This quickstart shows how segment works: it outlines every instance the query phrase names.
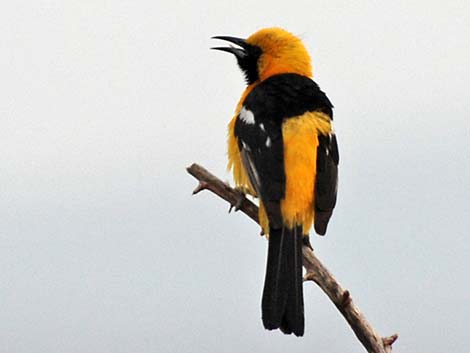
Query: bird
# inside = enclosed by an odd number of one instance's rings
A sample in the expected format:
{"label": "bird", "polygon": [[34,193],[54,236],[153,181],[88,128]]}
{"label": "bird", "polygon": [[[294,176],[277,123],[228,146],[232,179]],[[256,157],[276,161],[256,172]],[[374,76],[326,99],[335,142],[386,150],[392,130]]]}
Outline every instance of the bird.
{"label": "bird", "polygon": [[337,194],[339,154],[336,136],[332,126],[333,106],[329,99],[313,79],[311,58],[301,39],[283,28],[274,27],[260,29],[245,39],[231,36],[215,36],[211,38],[228,42],[230,46],[219,46],[211,48],[233,54],[244,76],[247,85],[235,109],[235,113],[228,126],[228,169],[232,171],[235,184],[239,191],[259,198],[259,218],[262,231],[268,239],[268,249],[266,271],[261,306],[263,326],[268,330],[280,329],[284,333],[303,337],[305,329],[303,290],[302,245],[310,246],[309,234],[312,224],[317,234],[324,235],[336,204]]}

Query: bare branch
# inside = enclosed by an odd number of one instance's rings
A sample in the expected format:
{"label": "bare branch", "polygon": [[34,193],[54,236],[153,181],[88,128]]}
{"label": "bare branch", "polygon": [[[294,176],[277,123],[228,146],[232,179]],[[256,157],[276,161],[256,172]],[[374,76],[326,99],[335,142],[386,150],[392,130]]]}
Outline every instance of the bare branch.
{"label": "bare branch", "polygon": [[253,203],[247,199],[238,191],[222,181],[198,164],[193,164],[187,168],[187,172],[199,180],[199,184],[193,192],[195,194],[205,189],[209,190],[228,202],[229,202],[231,206],[241,211],[257,223],[259,223],[258,216],[258,207]]}
{"label": "bare branch", "polygon": [[[304,277],[304,281],[313,281],[321,288],[334,304],[344,317],[360,341],[369,353],[392,353],[392,345],[398,337],[397,334],[387,337],[382,338],[367,321],[365,317],[353,301],[349,291],[344,289],[327,269],[314,254],[312,250],[307,246],[303,246],[303,264],[306,269],[306,273]],[[247,199],[238,191],[232,188],[202,167],[196,164],[192,164],[186,171],[199,180],[199,186],[194,190],[193,194],[197,193],[205,189],[209,190],[230,203],[231,207],[235,207],[259,224],[258,217],[258,207],[253,203]]]}

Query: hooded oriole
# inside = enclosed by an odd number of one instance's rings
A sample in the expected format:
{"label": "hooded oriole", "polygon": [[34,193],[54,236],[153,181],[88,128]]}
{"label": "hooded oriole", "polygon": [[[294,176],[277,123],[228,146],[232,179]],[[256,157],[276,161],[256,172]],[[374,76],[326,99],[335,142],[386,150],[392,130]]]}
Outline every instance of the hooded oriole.
{"label": "hooded oriole", "polygon": [[258,31],[246,39],[224,36],[217,36],[212,38],[229,41],[237,46],[211,48],[234,54],[247,82],[247,86],[236,108],[235,115],[229,124],[228,141],[228,168],[232,169],[236,186],[260,199],[259,213],[261,226],[269,239],[267,266],[262,302],[262,319],[265,328],[270,330],[280,328],[284,333],[302,336],[304,332],[304,316],[302,282],[302,243],[309,244],[308,233],[313,223],[317,234],[324,235],[336,202],[337,186],[337,169],[339,157],[336,139],[331,123],[333,118],[331,101],[312,79],[312,70],[310,56],[299,38],[280,28],[267,28]]}

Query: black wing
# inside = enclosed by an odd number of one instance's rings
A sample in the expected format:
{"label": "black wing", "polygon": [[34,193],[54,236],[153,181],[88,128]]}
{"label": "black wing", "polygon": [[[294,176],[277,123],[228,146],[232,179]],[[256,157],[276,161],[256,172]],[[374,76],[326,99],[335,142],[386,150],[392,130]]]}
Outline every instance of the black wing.
{"label": "black wing", "polygon": [[332,132],[329,136],[319,135],[319,144],[317,150],[317,167],[315,185],[315,216],[314,223],[315,231],[322,236],[326,233],[328,223],[336,203],[337,195],[338,170],[339,156],[336,136]]}
{"label": "black wing", "polygon": [[240,123],[237,130],[242,128],[242,132],[238,131],[243,137],[238,140],[242,163],[252,185],[255,190],[258,197],[262,200],[270,222],[270,226],[276,228],[281,227],[280,200],[284,197],[285,183],[285,178],[283,160],[283,149],[282,134],[275,132],[276,128],[267,122],[260,126],[247,126]]}
{"label": "black wing", "polygon": [[235,136],[237,137],[244,167],[254,188],[265,206],[271,226],[275,226],[277,220],[281,221],[280,216],[280,200],[285,196],[285,177],[283,153],[282,124],[284,120],[291,117],[300,116],[309,111],[317,111],[325,114],[332,118],[332,110],[333,106],[323,91],[321,91],[317,84],[309,78],[295,74],[279,74],[271,77],[262,82],[253,89],[243,103],[243,108],[235,124]]}

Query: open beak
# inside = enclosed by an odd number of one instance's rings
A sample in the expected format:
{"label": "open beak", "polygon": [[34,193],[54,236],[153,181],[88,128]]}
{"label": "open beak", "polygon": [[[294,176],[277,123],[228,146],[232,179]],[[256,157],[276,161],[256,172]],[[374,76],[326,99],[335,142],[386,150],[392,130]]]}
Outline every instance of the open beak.
{"label": "open beak", "polygon": [[227,36],[215,36],[211,38],[214,39],[218,39],[227,41],[239,46],[239,48],[231,46],[225,47],[212,47],[211,49],[223,51],[228,52],[233,54],[238,58],[243,58],[247,56],[248,55],[246,51],[246,50],[250,45],[246,43],[245,39]]}

